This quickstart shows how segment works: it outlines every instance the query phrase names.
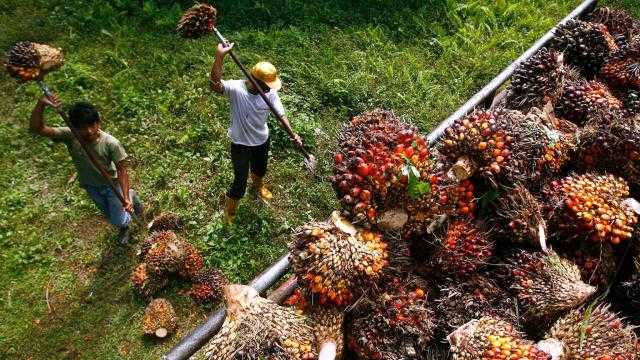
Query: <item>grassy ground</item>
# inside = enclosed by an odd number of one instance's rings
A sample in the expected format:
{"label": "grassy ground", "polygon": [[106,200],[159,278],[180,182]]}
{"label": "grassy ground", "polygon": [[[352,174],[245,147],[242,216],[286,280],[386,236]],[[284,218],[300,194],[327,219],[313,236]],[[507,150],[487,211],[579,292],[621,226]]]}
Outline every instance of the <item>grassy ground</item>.
{"label": "grassy ground", "polygon": [[[184,235],[205,253],[208,265],[221,267],[234,281],[245,282],[284,252],[291,228],[310,220],[325,218],[336,205],[330,186],[323,179],[329,172],[329,160],[337,129],[348,116],[376,106],[391,108],[426,132],[445,117],[579,2],[575,0],[556,1],[391,1],[288,0],[280,2],[239,0],[218,2],[221,30],[239,45],[237,51],[247,64],[266,58],[279,66],[285,85],[281,94],[294,128],[302,134],[320,160],[320,177],[307,178],[283,131],[273,130],[272,161],[268,178],[276,197],[269,208],[247,199],[241,204],[237,227],[228,230],[221,226],[218,199],[232,179],[226,134],[228,111],[226,102],[207,91],[207,78],[215,43],[212,38],[186,42],[172,32],[176,20],[189,2],[105,0],[41,1],[8,0],[0,4],[0,48],[7,49],[16,41],[27,40],[50,43],[65,49],[67,61],[63,69],[47,78],[66,103],[85,98],[98,105],[104,119],[103,126],[124,143],[133,159],[132,179],[150,211],[171,210],[181,214],[188,224]],[[145,303],[131,292],[128,281],[136,250],[117,248],[113,232],[71,177],[74,172],[64,148],[34,137],[27,132],[28,115],[39,93],[35,85],[20,85],[3,74],[0,78],[0,169],[0,358],[156,359],[207,314],[211,308],[195,306],[183,293],[187,285],[175,283],[164,294],[175,304],[182,322],[178,334],[162,344],[141,337],[139,325]],[[230,60],[225,66],[225,77],[240,77]],[[634,0],[614,2],[632,8]],[[49,123],[61,123],[49,112]]]}

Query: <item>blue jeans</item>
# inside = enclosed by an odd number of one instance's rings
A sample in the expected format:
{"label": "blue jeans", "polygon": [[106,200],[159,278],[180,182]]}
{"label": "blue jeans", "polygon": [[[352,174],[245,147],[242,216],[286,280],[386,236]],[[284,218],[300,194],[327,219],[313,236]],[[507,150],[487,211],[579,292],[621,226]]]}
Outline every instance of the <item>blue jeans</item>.
{"label": "blue jeans", "polygon": [[[127,228],[131,220],[131,214],[125,211],[119,199],[109,185],[99,186],[81,185],[87,192],[89,196],[110,223],[119,228]],[[129,197],[132,202],[137,197],[134,190],[130,189],[129,192]],[[115,186],[121,194],[122,192],[119,184]]]}

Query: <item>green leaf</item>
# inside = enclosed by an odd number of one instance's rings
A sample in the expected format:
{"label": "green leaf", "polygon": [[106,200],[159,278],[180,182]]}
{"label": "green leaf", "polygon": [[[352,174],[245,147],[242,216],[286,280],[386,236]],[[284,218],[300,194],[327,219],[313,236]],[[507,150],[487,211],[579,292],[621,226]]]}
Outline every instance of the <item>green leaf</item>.
{"label": "green leaf", "polygon": [[420,181],[420,174],[418,170],[411,164],[407,163],[402,171],[408,175],[408,193],[411,199],[415,200],[428,193],[431,191],[431,184],[428,182]]}

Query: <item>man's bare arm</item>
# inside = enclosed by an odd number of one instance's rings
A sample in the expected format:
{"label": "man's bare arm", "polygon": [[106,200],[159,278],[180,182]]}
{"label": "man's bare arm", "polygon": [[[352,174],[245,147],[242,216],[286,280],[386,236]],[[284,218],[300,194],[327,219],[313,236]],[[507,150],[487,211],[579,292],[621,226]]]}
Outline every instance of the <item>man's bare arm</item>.
{"label": "man's bare arm", "polygon": [[223,68],[223,61],[225,56],[233,47],[233,42],[227,46],[221,43],[219,43],[216,50],[216,54],[215,58],[210,74],[210,89],[215,92],[219,94],[224,94],[224,87],[221,79]]}
{"label": "man's bare arm", "polygon": [[61,103],[57,96],[53,95],[51,99],[45,96],[39,99],[38,103],[37,103],[32,112],[30,124],[30,131],[33,133],[50,138],[54,137],[55,133],[54,129],[45,125],[44,120],[44,109],[48,106],[54,108],[58,108],[61,104]]}

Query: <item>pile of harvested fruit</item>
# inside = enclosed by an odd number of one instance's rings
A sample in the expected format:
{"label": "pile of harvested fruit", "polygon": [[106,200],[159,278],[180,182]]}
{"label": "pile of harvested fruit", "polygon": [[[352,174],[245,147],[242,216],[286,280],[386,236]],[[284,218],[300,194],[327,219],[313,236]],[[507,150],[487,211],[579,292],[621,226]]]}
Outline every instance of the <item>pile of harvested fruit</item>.
{"label": "pile of harvested fruit", "polygon": [[[419,130],[391,112],[378,109],[353,117],[342,129],[330,179],[341,207],[330,220],[303,225],[293,236],[290,258],[299,289],[285,302],[288,312],[259,300],[267,316],[249,307],[247,321],[269,327],[275,316],[284,328],[271,330],[272,341],[256,347],[226,350],[248,359],[312,358],[333,359],[334,354],[346,359],[504,359],[639,360],[637,327],[640,323],[640,240],[638,226],[640,186],[640,24],[623,11],[601,8],[583,20],[573,20],[560,27],[549,46],[518,66],[502,97],[489,109],[477,110],[451,124],[436,143],[430,145]],[[218,358],[212,353],[234,342],[229,323],[224,334],[208,347],[208,358]],[[314,325],[319,314],[328,317],[322,344],[314,341]],[[152,270],[159,266],[150,258],[145,264]]]}

